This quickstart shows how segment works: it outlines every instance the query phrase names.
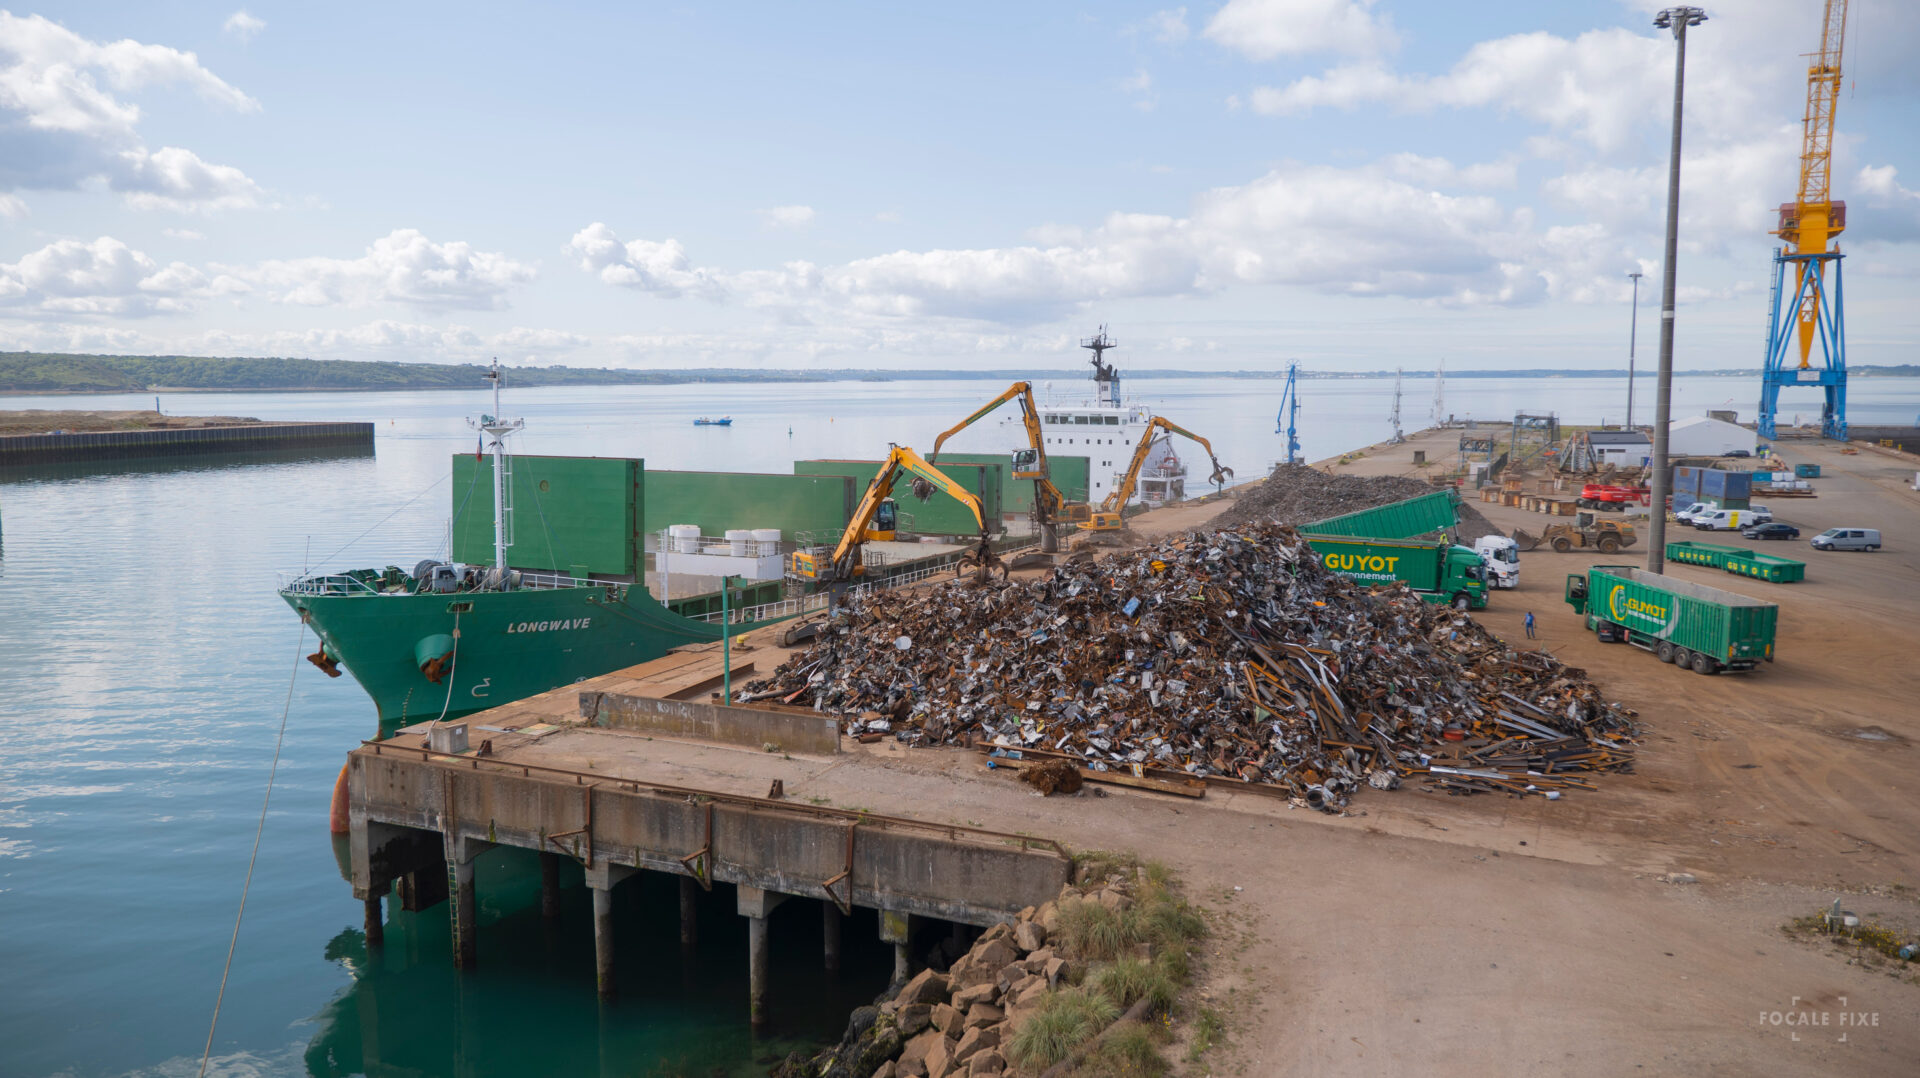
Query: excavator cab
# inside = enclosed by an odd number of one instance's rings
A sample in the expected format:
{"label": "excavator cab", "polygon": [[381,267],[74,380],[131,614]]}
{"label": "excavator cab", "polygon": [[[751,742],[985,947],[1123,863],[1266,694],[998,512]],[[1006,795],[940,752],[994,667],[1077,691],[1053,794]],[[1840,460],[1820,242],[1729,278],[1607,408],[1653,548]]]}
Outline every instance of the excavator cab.
{"label": "excavator cab", "polygon": [[893,541],[897,538],[898,522],[898,514],[896,502],[890,497],[881,502],[874,514],[873,520],[866,532],[866,541]]}
{"label": "excavator cab", "polygon": [[1037,479],[1048,478],[1040,457],[1040,450],[1033,448],[1024,448],[1013,451],[1011,461],[1013,479]]}

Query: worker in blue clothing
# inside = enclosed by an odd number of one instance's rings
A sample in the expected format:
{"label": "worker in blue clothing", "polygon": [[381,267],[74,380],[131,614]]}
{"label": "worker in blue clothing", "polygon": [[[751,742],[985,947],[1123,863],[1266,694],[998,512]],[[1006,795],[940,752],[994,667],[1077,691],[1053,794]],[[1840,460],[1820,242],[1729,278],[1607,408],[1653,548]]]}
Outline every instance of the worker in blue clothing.
{"label": "worker in blue clothing", "polygon": [[1533,612],[1529,611],[1525,614],[1524,623],[1525,632],[1528,639],[1535,639],[1535,617]]}

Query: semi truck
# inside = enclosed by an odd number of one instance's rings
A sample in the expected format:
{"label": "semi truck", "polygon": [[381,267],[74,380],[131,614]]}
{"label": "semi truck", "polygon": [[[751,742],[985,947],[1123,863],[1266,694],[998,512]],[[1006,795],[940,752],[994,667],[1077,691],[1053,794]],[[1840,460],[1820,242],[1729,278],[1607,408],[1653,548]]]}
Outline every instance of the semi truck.
{"label": "semi truck", "polygon": [[1324,567],[1365,585],[1405,583],[1425,601],[1449,604],[1460,610],[1485,608],[1488,600],[1487,573],[1478,552],[1443,540],[1398,539],[1376,537],[1303,534],[1308,543],[1320,556]]}
{"label": "semi truck", "polygon": [[1584,572],[1567,575],[1564,598],[1603,642],[1623,642],[1653,653],[1659,660],[1706,674],[1752,670],[1762,662],[1773,662],[1778,605],[1633,567],[1595,565]]}

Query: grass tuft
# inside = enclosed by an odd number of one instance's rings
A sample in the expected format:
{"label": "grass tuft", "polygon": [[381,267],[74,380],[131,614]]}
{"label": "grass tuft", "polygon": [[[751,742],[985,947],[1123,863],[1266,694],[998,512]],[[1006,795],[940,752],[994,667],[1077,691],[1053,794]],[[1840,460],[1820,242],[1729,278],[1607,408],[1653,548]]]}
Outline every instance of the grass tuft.
{"label": "grass tuft", "polygon": [[1118,1030],[1104,1039],[1075,1072],[1076,1078],[1159,1078],[1167,1072],[1167,1065],[1160,1053],[1155,1030],[1150,1026],[1134,1024]]}
{"label": "grass tuft", "polygon": [[1187,1061],[1198,1062],[1204,1055],[1215,1047],[1225,1043],[1225,1022],[1221,1014],[1211,1007],[1203,1007],[1195,1020],[1194,1035],[1187,1053]]}
{"label": "grass tuft", "polygon": [[1042,1070],[1064,1059],[1079,1045],[1099,1033],[1119,1015],[1120,1011],[1106,996],[1080,989],[1067,989],[1048,993],[1042,997],[1039,1007],[1014,1036],[1010,1048],[1014,1060],[1024,1067],[1035,1071]]}
{"label": "grass tuft", "polygon": [[1157,1013],[1169,1011],[1177,999],[1178,985],[1162,968],[1141,958],[1129,957],[1102,966],[1090,974],[1086,982],[1088,990],[1101,994],[1123,1011],[1144,998]]}

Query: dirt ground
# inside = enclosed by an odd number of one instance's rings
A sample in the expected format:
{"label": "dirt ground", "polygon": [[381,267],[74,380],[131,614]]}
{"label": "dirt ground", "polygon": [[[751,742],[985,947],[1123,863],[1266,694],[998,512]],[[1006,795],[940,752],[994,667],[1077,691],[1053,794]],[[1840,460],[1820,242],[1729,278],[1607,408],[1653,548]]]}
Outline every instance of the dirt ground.
{"label": "dirt ground", "polygon": [[[1521,582],[1474,616],[1508,639],[1522,640],[1525,613],[1537,615],[1537,646],[1588,672],[1614,697],[1637,709],[1646,730],[1636,774],[1597,776],[1597,792],[1574,791],[1559,801],[1363,790],[1344,818],[1291,809],[1276,798],[1213,791],[1197,802],[1116,788],[1105,797],[1039,798],[962,750],[867,746],[889,765],[866,779],[836,769],[838,781],[866,784],[876,806],[910,792],[901,812],[1054,837],[1078,849],[1123,849],[1170,864],[1217,916],[1201,1000],[1227,1019],[1227,1043],[1174,1069],[1185,1075],[1482,1075],[1499,1074],[1914,1075],[1920,1058],[1920,970],[1872,970],[1823,945],[1786,937],[1781,926],[1833,903],[1920,936],[1920,754],[1920,663],[1920,495],[1912,491],[1915,458],[1812,441],[1784,443],[1784,459],[1822,464],[1817,498],[1773,500],[1775,516],[1802,529],[1800,541],[1759,544],[1809,564],[1806,582],[1774,585],[1700,567],[1668,565],[1673,576],[1780,603],[1777,661],[1749,674],[1704,676],[1665,665],[1637,648],[1599,643],[1562,599],[1566,576],[1596,562],[1645,565],[1647,540],[1613,557],[1539,550],[1521,555]],[[1457,434],[1431,431],[1400,447],[1374,447],[1341,470],[1412,475],[1411,450],[1448,460]],[[1228,503],[1218,500],[1152,511],[1131,525],[1142,538],[1203,526]],[[1876,553],[1816,553],[1804,540],[1836,524],[1880,528],[1886,548]],[[1476,502],[1496,526],[1539,528],[1538,515]],[[1698,535],[1670,524],[1670,539]]]}
{"label": "dirt ground", "polygon": [[258,424],[260,420],[254,418],[214,416],[172,416],[149,410],[0,410],[0,436],[11,435],[44,434],[53,432],[84,433],[135,430],[194,428]]}

